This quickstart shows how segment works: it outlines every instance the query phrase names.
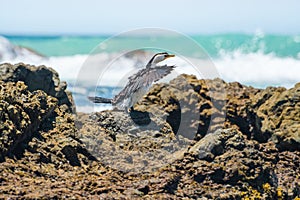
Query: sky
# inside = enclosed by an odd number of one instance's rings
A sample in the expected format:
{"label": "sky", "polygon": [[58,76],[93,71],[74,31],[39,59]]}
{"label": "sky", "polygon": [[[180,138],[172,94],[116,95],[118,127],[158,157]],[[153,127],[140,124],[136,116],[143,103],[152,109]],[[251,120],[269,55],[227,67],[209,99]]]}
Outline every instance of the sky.
{"label": "sky", "polygon": [[0,0],[0,34],[15,34],[20,35],[24,34],[43,35],[68,34],[83,34],[87,35],[102,34],[114,34],[139,28],[150,27],[164,28],[190,34],[226,33],[231,32],[252,33],[258,30],[268,33],[279,34],[300,34],[300,1],[296,0],[227,0],[153,0],[149,1],[137,0],[74,0],[70,1],[64,0],[51,0],[46,1],[36,0]]}

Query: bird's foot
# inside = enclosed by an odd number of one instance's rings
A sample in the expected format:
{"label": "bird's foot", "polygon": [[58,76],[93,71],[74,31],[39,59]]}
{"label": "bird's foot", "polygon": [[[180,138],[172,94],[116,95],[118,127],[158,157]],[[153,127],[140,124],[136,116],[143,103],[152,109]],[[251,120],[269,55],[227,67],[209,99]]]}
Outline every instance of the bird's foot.
{"label": "bird's foot", "polygon": [[135,111],[133,106],[129,107],[131,108],[126,109],[127,113],[130,113]]}

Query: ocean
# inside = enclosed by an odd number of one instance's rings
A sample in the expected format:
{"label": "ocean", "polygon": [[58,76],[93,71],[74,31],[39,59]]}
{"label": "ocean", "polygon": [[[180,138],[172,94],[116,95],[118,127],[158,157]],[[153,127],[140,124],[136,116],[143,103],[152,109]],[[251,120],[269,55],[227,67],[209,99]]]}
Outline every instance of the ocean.
{"label": "ocean", "polygon": [[[111,108],[103,105],[96,108],[86,100],[86,95],[100,95],[106,97],[112,97],[125,84],[127,77],[144,64],[154,52],[167,51],[175,53],[179,57],[169,61],[177,66],[176,74],[170,77],[183,73],[195,74],[200,78],[211,78],[218,77],[230,82],[237,81],[247,85],[262,88],[269,86],[280,86],[289,88],[300,81],[300,35],[274,35],[259,32],[252,34],[236,34],[232,33],[224,34],[196,35],[180,38],[172,36],[157,36],[145,37],[138,35],[134,37],[130,36],[113,37],[108,35],[100,36],[26,36],[0,35],[0,63],[8,62],[13,63],[21,62],[38,65],[42,64],[53,68],[59,73],[61,80],[67,81],[69,90],[73,92],[78,111],[91,111]],[[127,53],[121,58],[119,52],[130,52],[134,50],[139,50],[140,46],[142,50],[131,54]],[[205,70],[214,68],[212,73]],[[193,64],[195,68],[188,68]],[[97,54],[97,59],[93,58]],[[199,67],[195,65],[204,65]]]}

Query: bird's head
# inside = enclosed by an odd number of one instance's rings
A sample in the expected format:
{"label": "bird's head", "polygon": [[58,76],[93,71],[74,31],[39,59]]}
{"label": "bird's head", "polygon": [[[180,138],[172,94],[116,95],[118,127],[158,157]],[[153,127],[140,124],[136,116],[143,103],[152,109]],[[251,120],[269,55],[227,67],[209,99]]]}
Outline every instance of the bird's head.
{"label": "bird's head", "polygon": [[150,60],[147,65],[147,66],[151,67],[149,66],[156,65],[158,63],[163,61],[168,58],[173,57],[176,55],[169,54],[166,52],[162,52],[164,53],[158,53],[153,56]]}

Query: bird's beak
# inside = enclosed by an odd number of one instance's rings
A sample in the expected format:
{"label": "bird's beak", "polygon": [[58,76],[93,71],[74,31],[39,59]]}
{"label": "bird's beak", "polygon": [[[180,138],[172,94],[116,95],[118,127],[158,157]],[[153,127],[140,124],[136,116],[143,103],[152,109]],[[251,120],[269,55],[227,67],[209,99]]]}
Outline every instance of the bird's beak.
{"label": "bird's beak", "polygon": [[175,57],[175,55],[169,54],[170,55],[166,55],[166,58]]}

